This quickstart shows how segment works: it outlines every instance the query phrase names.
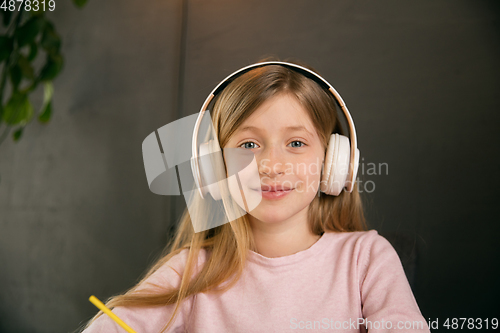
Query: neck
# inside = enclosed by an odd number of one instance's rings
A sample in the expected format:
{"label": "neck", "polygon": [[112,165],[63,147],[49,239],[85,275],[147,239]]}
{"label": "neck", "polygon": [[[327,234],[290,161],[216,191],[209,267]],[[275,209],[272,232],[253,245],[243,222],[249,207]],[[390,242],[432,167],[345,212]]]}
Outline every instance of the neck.
{"label": "neck", "polygon": [[272,258],[286,256],[305,250],[314,244],[321,236],[312,233],[307,222],[307,209],[285,221],[272,223],[263,222],[249,215],[249,218],[254,238],[254,243],[256,247],[256,252],[266,257]]}

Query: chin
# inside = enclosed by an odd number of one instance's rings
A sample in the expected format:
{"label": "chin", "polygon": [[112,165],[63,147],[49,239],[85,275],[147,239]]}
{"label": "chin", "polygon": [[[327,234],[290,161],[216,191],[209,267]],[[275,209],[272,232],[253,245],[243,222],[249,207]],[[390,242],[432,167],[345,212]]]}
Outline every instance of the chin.
{"label": "chin", "polygon": [[250,214],[253,218],[258,220],[264,223],[272,224],[273,223],[279,223],[288,219],[294,215],[293,213],[288,212],[285,214],[282,210],[280,213],[279,209],[272,210],[264,212],[265,211],[259,211],[259,209],[258,208],[253,211]]}

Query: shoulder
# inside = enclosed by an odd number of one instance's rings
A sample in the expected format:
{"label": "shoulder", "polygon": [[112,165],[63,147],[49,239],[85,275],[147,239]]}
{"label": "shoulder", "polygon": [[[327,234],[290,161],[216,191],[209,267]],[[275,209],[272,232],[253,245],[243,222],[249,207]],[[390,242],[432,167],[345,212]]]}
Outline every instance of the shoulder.
{"label": "shoulder", "polygon": [[367,231],[343,232],[329,232],[325,233],[325,236],[330,239],[331,242],[340,243],[341,246],[345,246],[362,251],[369,251],[374,247],[392,247],[390,243],[382,236],[378,234],[377,230],[371,230]]}
{"label": "shoulder", "polygon": [[[174,255],[159,268],[159,270],[167,270],[171,268],[175,269],[179,271],[183,271],[185,267],[189,257],[190,253],[190,249],[183,249]],[[198,259],[195,265],[197,266],[201,265],[206,261],[207,255],[207,250],[201,248],[198,254]]]}
{"label": "shoulder", "polygon": [[[190,249],[183,249],[177,253],[163,263],[142,283],[142,287],[151,287],[168,286],[176,288],[179,286],[187,264],[190,252]],[[201,268],[207,257],[207,251],[201,248],[198,254],[198,259],[194,266],[195,272]]]}
{"label": "shoulder", "polygon": [[356,241],[361,250],[370,252],[370,253],[376,250],[384,249],[389,251],[394,250],[392,246],[388,240],[384,237],[379,234],[376,230],[372,229],[372,230],[361,232],[355,232],[353,236],[352,236]]}
{"label": "shoulder", "polygon": [[376,230],[370,230],[368,231],[344,232],[327,232],[325,235],[331,245],[333,251],[339,255],[347,256],[355,260],[360,268],[363,268],[369,265],[371,261],[376,261],[383,258],[400,263],[399,258],[395,250],[389,241],[378,233]]}
{"label": "shoulder", "polygon": [[354,243],[360,257],[364,257],[368,260],[374,259],[374,258],[386,255],[395,256],[397,257],[397,253],[391,244],[386,238],[382,236],[375,230],[371,230],[367,231],[353,232],[348,233],[346,241]]}
{"label": "shoulder", "polygon": [[391,274],[404,275],[404,273],[400,259],[396,251],[389,241],[384,237],[378,234],[377,230],[368,230],[370,231],[358,232],[353,232],[346,236],[346,242],[353,242],[353,247],[354,255],[356,259],[360,278],[365,279],[367,275],[371,275],[376,274],[377,276],[391,272]]}

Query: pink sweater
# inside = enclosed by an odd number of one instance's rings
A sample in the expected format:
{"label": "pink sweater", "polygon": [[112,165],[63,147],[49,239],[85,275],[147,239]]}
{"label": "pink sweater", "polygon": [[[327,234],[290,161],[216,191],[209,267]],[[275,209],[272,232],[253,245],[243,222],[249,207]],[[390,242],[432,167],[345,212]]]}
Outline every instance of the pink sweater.
{"label": "pink sweater", "polygon": [[[175,322],[167,332],[198,332],[202,333],[243,332],[288,332],[307,331],[366,332],[365,324],[370,332],[430,332],[427,325],[419,310],[397,254],[389,242],[375,231],[355,232],[343,233],[327,232],[314,244],[306,250],[285,257],[267,258],[251,250],[243,275],[234,287],[220,295],[200,293],[185,300]],[[116,308],[112,311],[138,333],[157,333],[169,321],[174,305],[149,308]],[[184,250],[148,278],[147,283],[178,286],[180,278],[174,269],[181,274],[187,257],[187,250]],[[109,332],[126,332],[104,314],[88,328],[85,333]],[[204,263],[206,252],[202,250],[199,263]]]}

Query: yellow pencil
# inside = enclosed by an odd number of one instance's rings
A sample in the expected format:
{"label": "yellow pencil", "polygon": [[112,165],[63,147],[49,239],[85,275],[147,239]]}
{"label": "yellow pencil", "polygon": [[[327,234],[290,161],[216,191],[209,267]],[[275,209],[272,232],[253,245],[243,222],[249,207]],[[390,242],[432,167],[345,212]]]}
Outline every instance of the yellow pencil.
{"label": "yellow pencil", "polygon": [[109,309],[98,299],[94,296],[92,295],[89,299],[89,301],[93,303],[95,306],[106,314],[112,319],[129,333],[136,333],[135,331],[126,324],[117,316]]}

